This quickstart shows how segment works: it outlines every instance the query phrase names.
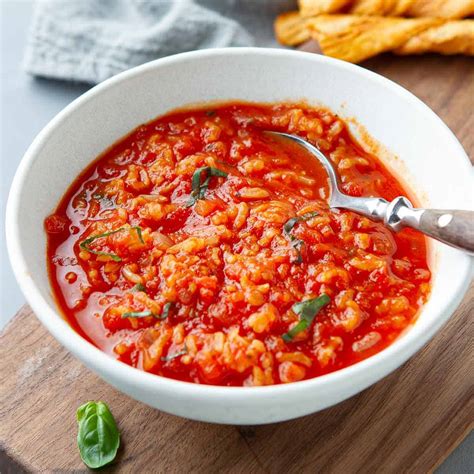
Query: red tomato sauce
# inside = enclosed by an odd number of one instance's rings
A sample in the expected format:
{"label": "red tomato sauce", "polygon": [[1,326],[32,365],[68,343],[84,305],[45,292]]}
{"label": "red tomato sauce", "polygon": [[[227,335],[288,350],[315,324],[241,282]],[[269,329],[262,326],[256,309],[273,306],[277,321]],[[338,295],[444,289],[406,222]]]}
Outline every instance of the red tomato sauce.
{"label": "red tomato sauce", "polygon": [[235,386],[254,386],[293,382],[322,375],[348,366],[379,352],[393,341],[413,321],[430,292],[430,280],[425,237],[406,229],[396,234],[383,225],[355,213],[328,208],[329,187],[326,174],[320,164],[298,145],[266,135],[265,129],[301,135],[323,151],[336,166],[345,192],[354,196],[381,196],[389,200],[408,193],[375,156],[366,153],[349,133],[346,123],[327,110],[292,104],[267,105],[232,103],[209,109],[202,108],[171,113],[136,129],[93,162],[73,183],[55,211],[44,221],[48,239],[47,260],[52,288],[62,311],[77,332],[112,357],[145,371],[189,382]]}

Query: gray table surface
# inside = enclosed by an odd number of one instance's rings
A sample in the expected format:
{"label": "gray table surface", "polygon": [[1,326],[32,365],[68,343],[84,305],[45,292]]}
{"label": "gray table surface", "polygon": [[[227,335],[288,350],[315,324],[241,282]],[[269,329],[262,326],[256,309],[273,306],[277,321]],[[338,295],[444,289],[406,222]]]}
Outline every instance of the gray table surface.
{"label": "gray table surface", "polygon": [[[87,85],[32,78],[21,69],[21,62],[32,11],[32,2],[28,0],[0,0],[0,180],[0,209],[1,213],[0,234],[0,329],[9,321],[25,301],[15,281],[7,255],[4,236],[7,231],[4,224],[5,208],[9,188],[20,159],[35,136],[48,121],[65,106],[89,88]],[[461,474],[474,472],[474,436],[472,433],[451,455],[438,470],[438,474]],[[253,29],[259,32],[258,45],[274,45],[271,35],[271,20],[261,19],[261,27]]]}

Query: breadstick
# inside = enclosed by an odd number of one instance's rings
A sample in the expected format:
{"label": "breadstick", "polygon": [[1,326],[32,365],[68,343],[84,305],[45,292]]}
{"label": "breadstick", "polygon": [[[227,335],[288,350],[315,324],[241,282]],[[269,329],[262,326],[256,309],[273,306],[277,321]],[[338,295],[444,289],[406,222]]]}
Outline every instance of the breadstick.
{"label": "breadstick", "polygon": [[428,17],[434,17],[454,19],[466,17],[474,15],[474,0],[299,0],[299,6],[301,15],[306,17],[324,13],[342,13],[362,15],[389,16]]}
{"label": "breadstick", "polygon": [[433,16],[452,19],[462,18],[474,15],[474,0],[416,0],[407,11],[407,16]]}
{"label": "breadstick", "polygon": [[324,54],[351,62],[360,62],[375,55],[398,48],[414,36],[431,27],[440,24],[443,20],[432,18],[426,18],[408,19],[404,18],[348,15],[320,15],[308,26],[311,31],[311,35],[319,44]]}
{"label": "breadstick", "polygon": [[352,0],[299,0],[298,5],[301,15],[307,17],[327,13],[339,12],[346,6],[354,2]]}
{"label": "breadstick", "polygon": [[356,0],[351,2],[351,6],[348,11],[349,14],[364,15],[394,16],[417,16],[418,15],[407,15],[409,9],[417,0]]}
{"label": "breadstick", "polygon": [[433,52],[443,54],[457,54],[474,55],[474,20],[462,20],[458,21],[449,21],[444,24],[430,28],[413,37],[401,46],[393,51],[394,53],[403,55],[418,54],[429,52]]}
{"label": "breadstick", "polygon": [[276,38],[281,44],[289,46],[295,46],[304,42],[311,38],[311,31],[308,26],[308,24],[311,19],[301,17],[298,11],[291,12],[280,14],[275,21],[274,28]]}
{"label": "breadstick", "polygon": [[353,62],[358,62],[385,51],[392,51],[398,55],[421,54],[427,52],[432,52],[444,54],[457,54],[474,55],[474,20],[468,20],[446,21],[441,19],[427,18],[409,19],[405,18],[347,15],[321,15],[309,18],[303,18],[296,11],[279,16],[275,24],[276,38],[285,45],[294,46],[313,38],[318,42],[322,52],[327,55]]}

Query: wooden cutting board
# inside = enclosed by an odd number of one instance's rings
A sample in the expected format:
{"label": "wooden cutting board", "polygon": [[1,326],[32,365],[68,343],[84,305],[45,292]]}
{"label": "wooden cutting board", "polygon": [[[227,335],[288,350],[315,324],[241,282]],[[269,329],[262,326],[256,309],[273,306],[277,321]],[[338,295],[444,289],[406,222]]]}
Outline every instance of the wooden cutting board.
{"label": "wooden cutting board", "polygon": [[[472,343],[473,339],[474,287],[471,287],[462,304],[441,332],[421,351],[397,371],[357,396],[324,411],[293,421],[257,427],[237,427],[194,422],[162,413],[133,400],[113,389],[80,364],[50,336],[27,307],[22,308],[0,336],[0,473],[41,472],[85,472],[76,444],[75,409],[87,400],[103,400],[109,404],[121,430],[122,444],[115,465],[104,470],[131,473],[164,472],[334,473],[347,474],[359,472],[395,473],[424,473],[433,471],[472,429],[474,421]],[[393,79],[416,94],[436,111],[457,135],[468,153],[472,155],[474,150],[474,62],[470,58],[427,56],[420,58],[401,58],[387,56],[368,61],[365,66]]]}

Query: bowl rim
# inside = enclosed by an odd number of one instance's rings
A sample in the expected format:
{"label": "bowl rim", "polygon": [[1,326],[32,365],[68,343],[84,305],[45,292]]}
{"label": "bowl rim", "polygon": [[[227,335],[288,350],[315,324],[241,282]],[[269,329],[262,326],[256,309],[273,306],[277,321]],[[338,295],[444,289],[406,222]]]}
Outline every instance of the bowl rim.
{"label": "bowl rim", "polygon": [[93,87],[74,100],[61,111],[41,130],[25,153],[17,169],[10,189],[6,211],[6,238],[8,253],[16,279],[27,301],[40,321],[61,345],[81,360],[93,371],[106,374],[114,380],[125,379],[131,384],[150,390],[165,391],[178,395],[204,395],[211,400],[219,400],[225,395],[230,402],[245,397],[250,401],[259,397],[285,396],[299,393],[354,379],[364,373],[389,368],[387,375],[426,344],[438,330],[450,317],[462,298],[470,283],[472,263],[468,255],[457,268],[457,278],[450,298],[436,310],[436,318],[425,324],[422,332],[415,323],[403,336],[381,351],[355,364],[325,375],[297,382],[259,387],[232,387],[200,384],[177,380],[153,374],[134,368],[111,357],[78,334],[62,316],[58,307],[53,307],[44,299],[29,272],[20,243],[19,204],[22,191],[32,165],[50,137],[58,126],[84,104],[92,100],[103,91],[154,69],[178,63],[212,57],[227,56],[239,57],[252,56],[272,57],[281,60],[298,57],[317,63],[327,64],[339,70],[362,76],[367,80],[380,84],[402,98],[408,99],[413,107],[417,108],[419,113],[435,120],[446,133],[451,145],[458,150],[459,159],[463,158],[466,166],[466,172],[471,173],[471,164],[462,146],[446,124],[430,108],[414,95],[389,79],[356,65],[328,57],[299,51],[270,48],[241,47],[208,49],[182,53],[149,62],[118,74]]}

